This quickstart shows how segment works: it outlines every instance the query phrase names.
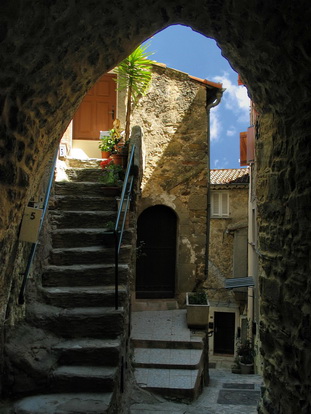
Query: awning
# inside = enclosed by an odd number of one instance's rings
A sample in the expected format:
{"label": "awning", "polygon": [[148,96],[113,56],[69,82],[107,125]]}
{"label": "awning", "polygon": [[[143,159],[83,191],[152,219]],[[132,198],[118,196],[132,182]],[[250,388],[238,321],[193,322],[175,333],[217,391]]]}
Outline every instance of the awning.
{"label": "awning", "polygon": [[226,289],[230,289],[242,287],[251,287],[255,286],[253,277],[244,277],[240,278],[230,278],[225,280],[225,287]]}

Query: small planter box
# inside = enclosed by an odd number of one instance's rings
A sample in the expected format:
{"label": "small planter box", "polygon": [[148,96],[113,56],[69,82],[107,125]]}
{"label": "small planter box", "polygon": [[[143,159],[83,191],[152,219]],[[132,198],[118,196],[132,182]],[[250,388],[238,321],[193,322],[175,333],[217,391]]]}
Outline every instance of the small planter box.
{"label": "small planter box", "polygon": [[190,296],[194,297],[196,295],[194,292],[186,293],[186,297],[187,319],[187,324],[189,328],[206,329],[209,321],[209,302],[206,295],[206,304],[201,304],[189,303]]}

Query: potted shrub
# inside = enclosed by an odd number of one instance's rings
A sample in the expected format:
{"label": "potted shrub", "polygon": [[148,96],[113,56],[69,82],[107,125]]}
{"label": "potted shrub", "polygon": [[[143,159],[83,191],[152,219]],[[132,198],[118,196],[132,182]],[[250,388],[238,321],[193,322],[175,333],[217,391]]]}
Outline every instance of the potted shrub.
{"label": "potted shrub", "polygon": [[186,295],[187,320],[187,326],[193,328],[204,329],[207,327],[209,320],[209,302],[205,291],[198,291],[196,292],[187,292]]}
{"label": "potted shrub", "polygon": [[247,339],[239,345],[238,350],[237,348],[237,353],[242,374],[248,374],[252,372],[253,370],[255,351],[254,351],[252,342],[248,339]]}
{"label": "potted shrub", "polygon": [[114,149],[116,144],[120,141],[120,136],[115,128],[114,128],[107,132],[105,131],[100,131],[100,141],[98,146],[102,153],[102,158],[108,159],[111,153]]}
{"label": "potted shrub", "polygon": [[103,170],[99,180],[104,186],[111,187],[121,187],[123,183],[124,177],[124,170],[122,166],[114,164],[113,161],[108,159],[101,162],[100,165],[102,169]]}

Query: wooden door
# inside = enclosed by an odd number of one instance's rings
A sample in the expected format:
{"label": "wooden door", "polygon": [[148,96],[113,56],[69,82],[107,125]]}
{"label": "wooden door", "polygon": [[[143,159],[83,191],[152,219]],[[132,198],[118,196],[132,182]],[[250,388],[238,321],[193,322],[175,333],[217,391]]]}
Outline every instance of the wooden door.
{"label": "wooden door", "polygon": [[106,131],[111,129],[116,115],[116,82],[114,81],[115,75],[105,73],[90,91],[86,95],[83,99],[82,102],[73,119],[73,139],[94,139],[99,140],[100,131]]}
{"label": "wooden door", "polygon": [[173,298],[175,294],[175,279],[176,257],[176,236],[177,220],[175,212],[168,207],[159,205],[147,209],[139,216],[137,227],[137,238],[138,254],[136,268],[136,298]]}
{"label": "wooden door", "polygon": [[231,312],[215,312],[214,317],[214,354],[226,354],[233,355],[234,353],[235,326],[235,313]]}

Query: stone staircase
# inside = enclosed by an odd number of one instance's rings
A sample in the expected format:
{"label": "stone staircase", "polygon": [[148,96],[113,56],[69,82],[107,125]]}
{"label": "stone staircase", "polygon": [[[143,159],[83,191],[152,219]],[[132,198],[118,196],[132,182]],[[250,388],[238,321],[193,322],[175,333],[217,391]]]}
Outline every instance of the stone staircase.
{"label": "stone staircase", "polygon": [[185,310],[171,310],[132,312],[132,331],[131,342],[134,349],[133,365],[135,369],[134,373],[137,383],[141,388],[171,399],[190,401],[196,399],[202,390],[202,387],[208,383],[207,364],[205,357],[205,333],[193,333],[187,327]]}
{"label": "stone staircase", "polygon": [[[28,326],[20,327],[24,343],[23,350],[18,353],[16,346],[9,342],[7,353],[12,355],[10,363],[11,374],[14,379],[12,390],[15,395],[36,394],[19,400],[14,406],[14,414],[73,413],[81,413],[98,414],[119,412],[120,395],[123,390],[127,343],[129,294],[127,286],[128,268],[131,244],[131,232],[126,230],[124,245],[121,249],[119,279],[119,309],[115,310],[114,281],[114,250],[111,233],[105,225],[110,221],[114,221],[116,216],[116,197],[120,191],[104,190],[98,179],[99,170],[85,169],[72,169],[67,171],[71,181],[55,183],[55,197],[50,204],[49,219],[51,242],[47,264],[43,267],[42,283],[36,288],[37,298],[26,306]],[[17,375],[21,378],[32,373],[33,374],[28,387],[18,385]],[[25,352],[27,342],[30,349]]]}

